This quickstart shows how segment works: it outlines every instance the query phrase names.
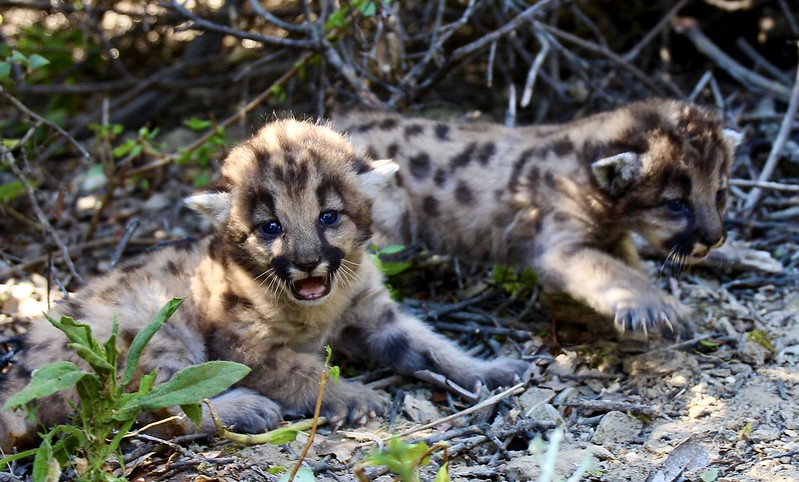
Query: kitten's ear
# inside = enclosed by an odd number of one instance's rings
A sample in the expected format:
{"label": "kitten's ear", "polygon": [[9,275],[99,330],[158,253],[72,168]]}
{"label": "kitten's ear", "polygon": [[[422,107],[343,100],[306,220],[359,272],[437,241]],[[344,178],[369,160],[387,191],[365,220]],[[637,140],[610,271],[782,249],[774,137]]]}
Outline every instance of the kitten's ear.
{"label": "kitten's ear", "polygon": [[202,215],[211,221],[215,228],[221,228],[226,224],[229,218],[232,206],[232,195],[230,192],[218,191],[207,191],[194,194],[186,198],[184,202],[189,208]]}
{"label": "kitten's ear", "polygon": [[399,165],[393,161],[388,159],[371,161],[368,168],[357,174],[361,192],[371,199],[375,199],[381,188],[391,182],[399,168]]}
{"label": "kitten's ear", "polygon": [[741,143],[743,139],[743,133],[737,131],[732,129],[724,129],[723,132],[724,139],[730,151],[730,152],[734,153],[736,149]]}
{"label": "kitten's ear", "polygon": [[611,156],[602,158],[592,163],[591,168],[596,180],[601,188],[613,196],[619,195],[637,178],[641,175],[642,166],[639,154],[632,152],[622,152]]}

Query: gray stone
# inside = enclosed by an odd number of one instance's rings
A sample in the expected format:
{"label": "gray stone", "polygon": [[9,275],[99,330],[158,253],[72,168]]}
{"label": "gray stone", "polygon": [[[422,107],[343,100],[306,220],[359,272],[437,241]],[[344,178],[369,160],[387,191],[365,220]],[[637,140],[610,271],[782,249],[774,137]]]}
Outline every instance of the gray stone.
{"label": "gray stone", "polygon": [[611,447],[630,442],[638,436],[643,426],[642,422],[619,411],[611,411],[602,417],[597,427],[592,441],[596,444]]}

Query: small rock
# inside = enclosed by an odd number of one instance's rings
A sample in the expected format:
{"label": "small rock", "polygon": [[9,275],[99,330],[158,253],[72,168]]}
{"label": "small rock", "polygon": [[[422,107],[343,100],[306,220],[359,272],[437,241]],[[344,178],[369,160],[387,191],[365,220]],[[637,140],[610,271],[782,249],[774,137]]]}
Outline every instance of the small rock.
{"label": "small rock", "polygon": [[76,203],[76,206],[79,211],[89,211],[93,210],[99,206],[101,202],[99,196],[90,195],[89,196],[79,197]]}
{"label": "small rock", "polygon": [[780,430],[775,427],[771,426],[762,426],[750,433],[749,439],[754,442],[759,443],[764,443],[771,442],[778,439],[780,436]]}
{"label": "small rock", "polygon": [[418,423],[426,423],[440,418],[440,413],[434,404],[427,399],[413,394],[409,393],[405,395],[403,402],[403,410],[411,421]]}
{"label": "small rock", "polygon": [[552,403],[555,407],[559,407],[570,402],[579,398],[579,393],[577,389],[573,387],[567,387],[560,392],[554,399]]}
{"label": "small rock", "polygon": [[592,442],[598,445],[606,445],[612,447],[616,445],[626,443],[638,437],[643,426],[642,422],[619,411],[611,411],[602,417],[596,429]]}
{"label": "small rock", "polygon": [[542,404],[533,408],[525,414],[526,417],[541,421],[549,421],[554,422],[558,426],[562,425],[565,421],[559,411],[555,407],[550,404]]}
{"label": "small rock", "polygon": [[751,340],[745,335],[739,339],[739,342],[737,348],[737,354],[741,361],[757,366],[760,366],[764,364],[766,360],[771,358],[772,354],[773,353],[760,344]]}
{"label": "small rock", "polygon": [[652,375],[664,375],[679,371],[687,370],[691,372],[696,372],[699,366],[697,360],[694,356],[681,351],[671,351],[667,352],[660,352],[648,353],[626,359],[623,364],[624,371],[632,376],[643,374]]}
{"label": "small rock", "polygon": [[519,401],[526,416],[530,417],[529,413],[537,407],[550,401],[555,397],[555,391],[547,388],[531,387],[519,396]]}
{"label": "small rock", "polygon": [[165,208],[174,204],[175,202],[167,196],[163,194],[159,193],[155,193],[148,198],[141,206],[143,210],[150,211],[157,211]]}

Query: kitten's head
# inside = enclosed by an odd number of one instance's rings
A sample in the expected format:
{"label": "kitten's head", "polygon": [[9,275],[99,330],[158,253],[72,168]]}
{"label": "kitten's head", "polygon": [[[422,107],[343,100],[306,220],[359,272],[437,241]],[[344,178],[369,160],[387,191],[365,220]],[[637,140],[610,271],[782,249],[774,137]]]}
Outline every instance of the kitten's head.
{"label": "kitten's head", "polygon": [[219,181],[207,190],[189,197],[186,204],[213,220],[229,262],[237,264],[274,293],[305,305],[320,304],[332,291],[356,281],[358,264],[366,261],[363,254],[371,236],[371,205],[381,186],[390,181],[398,167],[393,161],[368,159],[356,152],[346,138],[326,126],[294,120],[281,120],[266,125],[251,139],[234,148],[223,164]]}
{"label": "kitten's head", "polygon": [[610,197],[617,212],[616,217],[624,220],[628,228],[637,232],[672,259],[689,264],[700,261],[714,248],[721,246],[726,238],[723,221],[727,205],[727,191],[735,149],[743,137],[738,132],[723,128],[721,123],[713,113],[696,105],[674,101],[652,100],[631,105],[620,121],[629,126],[618,136],[599,148],[591,165],[595,183]]}

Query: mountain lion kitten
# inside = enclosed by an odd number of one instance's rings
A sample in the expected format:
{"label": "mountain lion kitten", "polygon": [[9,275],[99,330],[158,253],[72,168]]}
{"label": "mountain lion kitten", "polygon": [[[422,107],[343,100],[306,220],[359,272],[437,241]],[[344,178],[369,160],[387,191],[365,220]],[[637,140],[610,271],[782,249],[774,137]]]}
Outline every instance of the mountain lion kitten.
{"label": "mountain lion kitten", "polygon": [[473,259],[533,267],[546,290],[564,292],[614,319],[618,330],[663,328],[667,334],[690,337],[693,324],[678,301],[648,283],[629,234],[636,231],[679,266],[698,262],[726,240],[722,221],[727,201],[727,185],[739,133],[724,129],[717,117],[704,108],[683,102],[653,99],[565,124],[514,128],[483,124],[459,124],[405,118],[387,112],[350,112],[334,121],[374,158],[391,158],[402,166],[393,183],[383,189],[373,205],[375,228],[384,241],[402,243],[422,240],[434,248]]}
{"label": "mountain lion kitten", "polygon": [[[216,231],[203,241],[183,243],[141,256],[91,283],[51,311],[53,318],[67,315],[90,325],[101,341],[109,337],[113,316],[118,316],[120,349],[125,353],[136,334],[171,297],[185,297],[184,303],[145,348],[138,370],[141,375],[157,368],[159,384],[184,367],[210,360],[231,360],[248,365],[253,371],[235,387],[212,399],[223,423],[238,431],[259,432],[274,426],[285,413],[312,413],[321,373],[324,368],[323,346],[330,343],[335,350],[383,363],[406,375],[425,369],[441,374],[463,387],[509,385],[522,378],[530,364],[507,358],[486,361],[472,358],[415,318],[400,311],[383,284],[383,278],[365,251],[371,237],[371,204],[379,189],[393,177],[398,165],[388,160],[375,161],[361,156],[346,139],[326,126],[286,119],[266,125],[254,137],[233,149],[222,165],[220,181],[207,190],[187,198],[187,205],[211,218]],[[35,368],[65,358],[81,363],[67,347],[66,337],[41,318],[29,331],[25,349],[0,389],[0,405],[26,384]],[[384,398],[362,384],[344,380],[327,384],[322,412],[335,423],[357,423],[384,411]],[[19,412],[0,412],[0,446],[5,450],[32,437],[37,427]],[[55,395],[38,403],[36,415],[43,425],[63,422],[68,412],[67,397]],[[212,430],[207,415],[200,430]],[[188,421],[181,431],[195,430]]]}

